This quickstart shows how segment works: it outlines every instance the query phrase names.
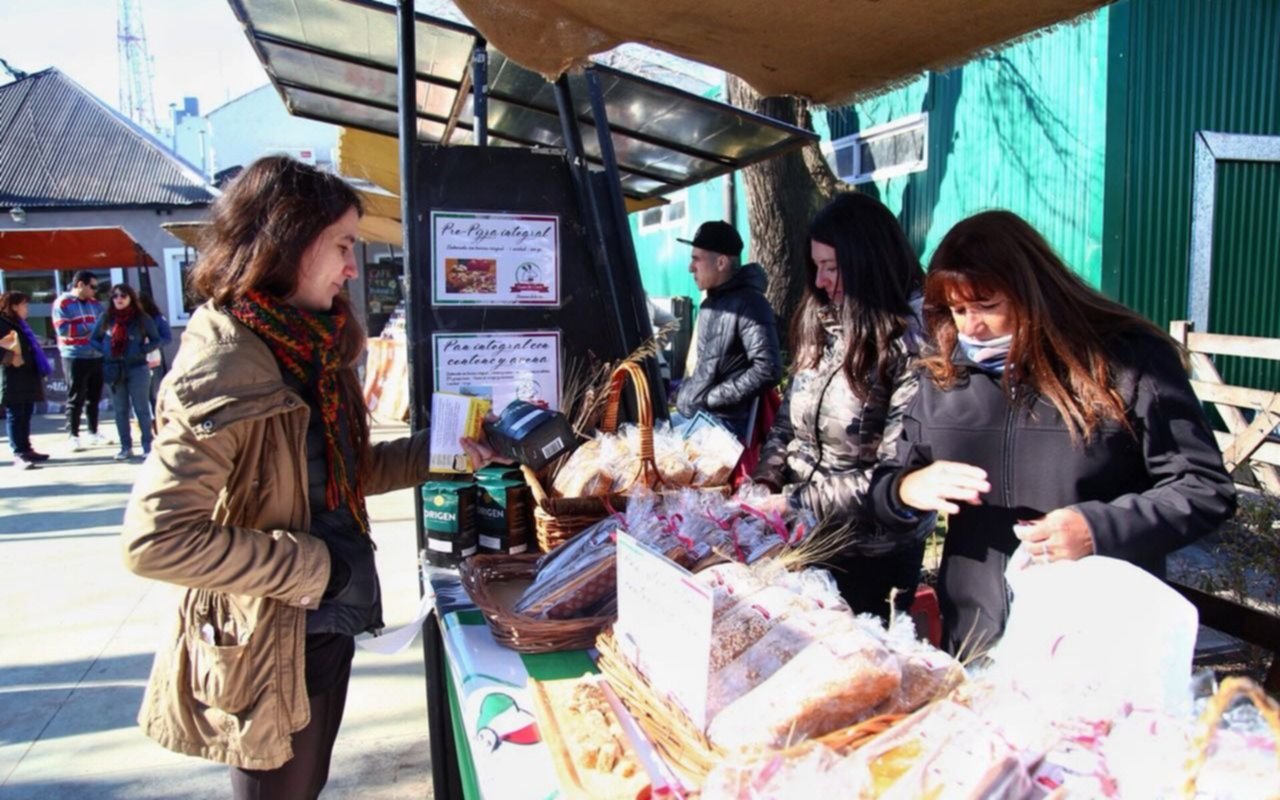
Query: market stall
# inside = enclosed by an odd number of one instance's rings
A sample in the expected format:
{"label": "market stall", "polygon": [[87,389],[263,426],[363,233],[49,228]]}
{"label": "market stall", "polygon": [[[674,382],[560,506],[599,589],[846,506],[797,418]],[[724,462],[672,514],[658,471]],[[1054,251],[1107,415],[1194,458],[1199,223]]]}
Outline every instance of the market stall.
{"label": "market stall", "polygon": [[[1108,574],[1152,618],[1116,614],[1099,601],[1056,608],[1050,600],[1098,586],[1108,563],[1024,565],[1009,634],[992,670],[978,673],[916,638],[906,618],[889,622],[854,617],[817,564],[838,539],[818,534],[816,520],[759,512],[749,494],[731,497],[726,481],[736,458],[713,426],[675,431],[663,424],[665,401],[641,348],[651,335],[624,213],[685,186],[802,146],[811,134],[595,65],[549,82],[505,57],[469,28],[368,2],[233,0],[233,7],[283,98],[294,113],[400,138],[397,170],[380,163],[365,176],[386,188],[398,178],[404,231],[412,424],[444,428],[443,395],[460,427],[502,410],[497,430],[527,447],[533,431],[584,422],[538,442],[548,463],[469,476],[452,453],[418,505],[423,559],[443,568],[423,572],[436,608],[423,627],[432,759],[437,797],[849,796],[930,797],[1166,796],[1196,779],[1207,796],[1243,796],[1275,775],[1276,746],[1265,730],[1280,723],[1274,704],[1246,689],[1256,712],[1227,707],[1232,686],[1207,706],[1199,729],[1190,669],[1196,612],[1150,578]],[[582,391],[568,391],[566,376],[583,364],[618,367]],[[1064,17],[1082,4],[1064,4],[1044,18],[1018,21],[1003,37]],[[579,414],[583,395],[607,398],[595,413]],[[1085,668],[1104,651],[1113,662],[1105,669]],[[1232,714],[1226,732],[1210,732],[1224,713]]]}

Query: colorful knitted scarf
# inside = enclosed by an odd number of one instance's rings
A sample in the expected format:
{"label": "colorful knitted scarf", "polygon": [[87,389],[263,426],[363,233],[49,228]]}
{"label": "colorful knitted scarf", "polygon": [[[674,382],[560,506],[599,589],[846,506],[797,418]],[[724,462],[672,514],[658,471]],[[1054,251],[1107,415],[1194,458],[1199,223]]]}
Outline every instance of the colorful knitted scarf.
{"label": "colorful knitted scarf", "polygon": [[358,423],[354,411],[343,403],[339,377],[341,366],[338,351],[338,340],[348,320],[344,313],[322,314],[305,311],[286,302],[256,291],[251,291],[227,308],[228,312],[265,341],[275,357],[286,370],[311,389],[317,399],[323,421],[328,471],[325,506],[332,511],[344,502],[366,534],[368,529],[364,495],[359,476],[348,474],[348,465],[338,441],[341,417],[347,417],[350,432],[354,432]]}
{"label": "colorful knitted scarf", "polygon": [[138,316],[138,310],[132,302],[122,310],[112,308],[113,322],[110,333],[111,349],[111,357],[117,359],[124,357],[127,349],[129,328]]}

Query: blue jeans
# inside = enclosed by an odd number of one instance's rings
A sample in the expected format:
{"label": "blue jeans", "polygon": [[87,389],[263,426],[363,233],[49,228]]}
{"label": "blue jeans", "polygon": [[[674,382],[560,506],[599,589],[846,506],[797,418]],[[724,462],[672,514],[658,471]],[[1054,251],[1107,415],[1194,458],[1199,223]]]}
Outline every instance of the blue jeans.
{"label": "blue jeans", "polygon": [[31,422],[35,403],[27,403],[7,404],[6,422],[7,434],[12,452],[16,456],[22,455],[32,450],[30,440]]}
{"label": "blue jeans", "polygon": [[131,450],[132,444],[129,409],[131,404],[141,430],[143,453],[149,452],[153,438],[152,433],[150,399],[150,387],[151,377],[149,368],[144,365],[128,369],[110,386],[113,407],[119,439],[122,451]]}

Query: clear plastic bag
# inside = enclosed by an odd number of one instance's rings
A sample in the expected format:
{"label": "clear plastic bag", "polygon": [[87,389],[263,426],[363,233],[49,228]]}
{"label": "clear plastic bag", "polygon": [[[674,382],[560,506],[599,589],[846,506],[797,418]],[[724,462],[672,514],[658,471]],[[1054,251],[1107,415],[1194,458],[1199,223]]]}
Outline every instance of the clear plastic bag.
{"label": "clear plastic bag", "polygon": [[541,560],[534,580],[514,606],[514,612],[544,619],[565,619],[586,616],[606,608],[612,598],[616,603],[616,533],[621,526],[620,520],[610,517],[584,530]]}
{"label": "clear plastic bag", "polygon": [[901,672],[897,660],[881,642],[855,626],[815,641],[792,658],[767,680],[730,704],[711,721],[707,734],[715,744],[728,750],[750,747],[779,747],[825,734],[857,722],[896,690],[901,680]]}

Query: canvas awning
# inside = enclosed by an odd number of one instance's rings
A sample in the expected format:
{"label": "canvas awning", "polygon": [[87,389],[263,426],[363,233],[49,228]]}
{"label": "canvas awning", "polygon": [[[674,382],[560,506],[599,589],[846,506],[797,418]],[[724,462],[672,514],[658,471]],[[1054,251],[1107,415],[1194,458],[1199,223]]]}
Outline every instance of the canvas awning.
{"label": "canvas awning", "polygon": [[85,227],[52,229],[26,228],[0,230],[0,269],[11,271],[23,271],[106,268],[152,267],[158,264],[137,241],[121,227]]}
{"label": "canvas awning", "polygon": [[184,222],[161,223],[161,228],[181,241],[188,247],[198,248],[202,233],[208,223],[200,221],[188,221]]}
{"label": "canvas awning", "polygon": [[840,103],[893,86],[925,70],[954,66],[975,54],[1050,25],[1066,21],[1107,4],[1108,0],[797,0],[754,2],[750,0],[646,0],[455,0],[458,7],[493,46],[523,66],[551,78],[625,42],[637,42],[722,69],[744,79],[763,95],[797,95],[822,103]]}
{"label": "canvas awning", "polygon": [[[292,114],[384,135],[397,136],[397,33],[394,6],[369,0],[228,0],[265,68]],[[609,67],[597,66],[624,196],[636,200],[653,199],[817,141],[814,133]],[[479,38],[471,27],[419,14],[416,18],[417,131],[420,142],[470,145],[475,124],[470,87],[470,58]],[[492,146],[563,147],[563,132],[552,85],[492,47],[488,47],[488,136]],[[584,76],[568,78],[587,160],[597,165],[602,162]]]}

